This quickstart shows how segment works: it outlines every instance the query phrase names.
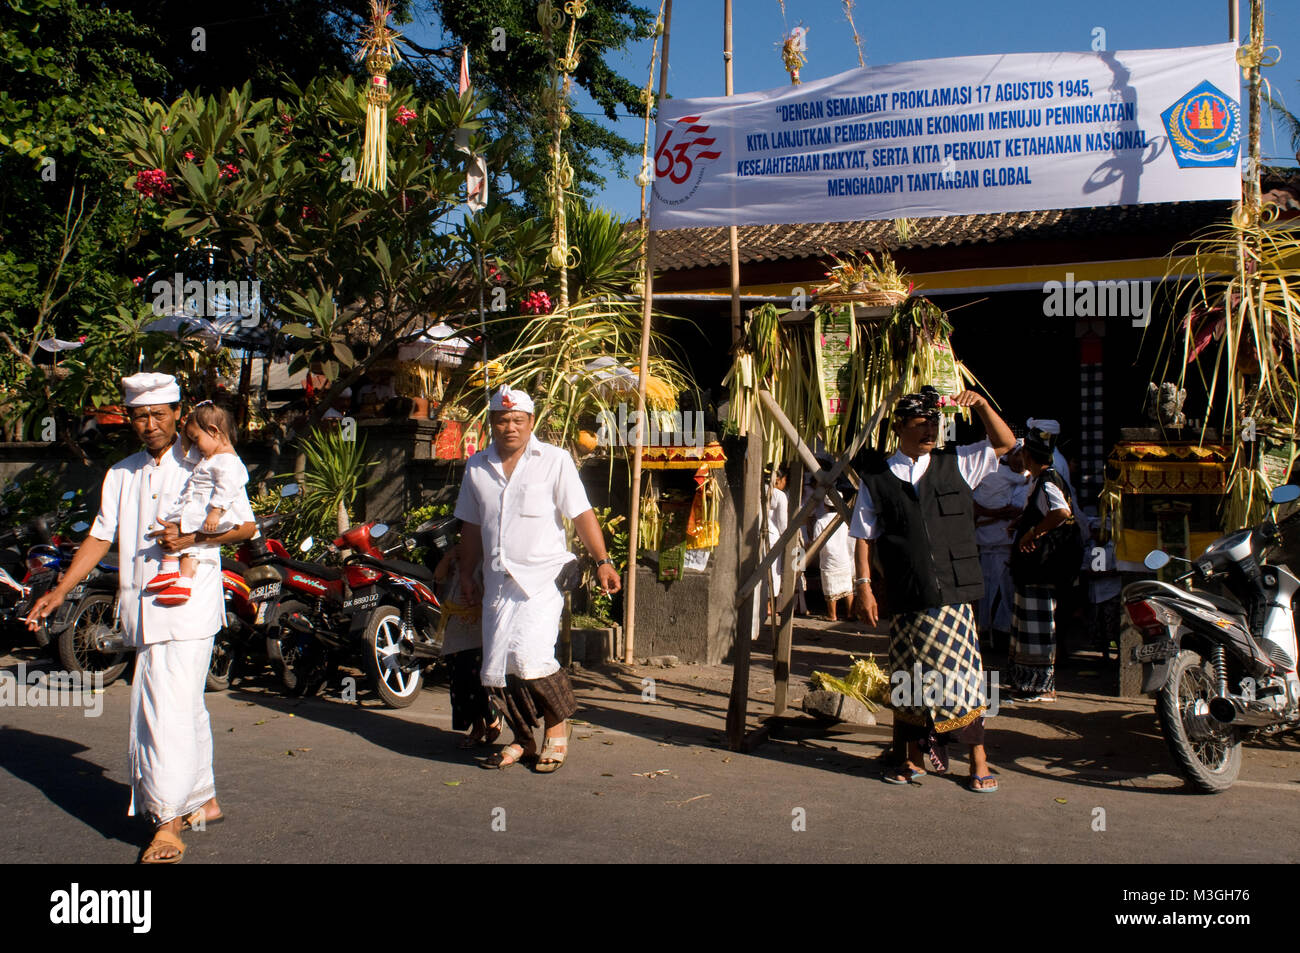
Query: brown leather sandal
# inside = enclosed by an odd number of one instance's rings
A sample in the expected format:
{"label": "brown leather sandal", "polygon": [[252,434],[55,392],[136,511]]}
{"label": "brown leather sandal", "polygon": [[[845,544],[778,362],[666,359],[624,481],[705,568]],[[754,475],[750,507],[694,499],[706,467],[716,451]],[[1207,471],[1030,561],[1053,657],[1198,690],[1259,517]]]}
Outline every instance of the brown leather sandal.
{"label": "brown leather sandal", "polygon": [[[186,848],[180,837],[166,830],[160,829],[155,832],[153,839],[143,852],[140,859],[140,864],[164,864],[179,863],[183,858]],[[169,847],[174,849],[178,852],[172,857],[159,857],[158,855],[163,847]]]}

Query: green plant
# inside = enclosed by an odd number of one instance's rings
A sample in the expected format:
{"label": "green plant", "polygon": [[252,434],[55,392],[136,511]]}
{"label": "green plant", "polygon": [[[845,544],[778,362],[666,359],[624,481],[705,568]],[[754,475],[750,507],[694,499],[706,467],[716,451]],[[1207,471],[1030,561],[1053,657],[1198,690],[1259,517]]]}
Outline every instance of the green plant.
{"label": "green plant", "polygon": [[362,482],[365,469],[377,464],[365,461],[364,440],[346,440],[339,429],[328,428],[314,431],[301,442],[307,462],[303,483],[303,500],[301,505],[308,520],[313,523],[322,522],[332,516],[336,519],[337,532],[341,534],[350,527],[350,510],[360,490],[373,484],[374,480]]}
{"label": "green plant", "polygon": [[[626,523],[626,516],[615,513],[612,507],[594,508],[594,512],[604,537],[609,558],[613,561],[614,568],[621,576],[627,568],[628,556],[629,533],[626,528],[620,529],[620,525]],[[594,576],[588,581],[588,609],[590,614],[600,620],[599,626],[609,626],[617,623],[614,607],[614,596],[604,593],[597,584]]]}

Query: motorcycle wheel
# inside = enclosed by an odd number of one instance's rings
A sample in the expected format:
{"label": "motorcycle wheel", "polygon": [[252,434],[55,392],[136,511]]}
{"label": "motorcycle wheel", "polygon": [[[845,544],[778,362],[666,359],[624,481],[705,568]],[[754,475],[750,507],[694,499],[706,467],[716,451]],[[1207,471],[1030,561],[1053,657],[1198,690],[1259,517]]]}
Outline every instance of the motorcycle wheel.
{"label": "motorcycle wheel", "polygon": [[299,633],[287,632],[280,641],[280,654],[282,662],[278,667],[282,686],[288,696],[295,697],[312,697],[318,694],[323,686],[329,681],[335,667],[328,655],[314,640],[306,640]]}
{"label": "motorcycle wheel", "polygon": [[57,654],[60,664],[69,672],[75,672],[85,675],[102,675],[102,685],[107,686],[119,678],[126,669],[129,653],[102,653],[93,648],[93,630],[101,625],[115,631],[119,628],[114,612],[114,598],[106,594],[93,594],[82,599],[69,622],[57,638]]}
{"label": "motorcycle wheel", "polygon": [[1191,786],[1203,793],[1220,793],[1227,790],[1238,778],[1242,757],[1240,736],[1235,729],[1209,729],[1214,723],[1208,712],[1208,702],[1216,693],[1214,673],[1210,663],[1194,651],[1184,650],[1172,662],[1168,678],[1157,699],[1157,711],[1163,734],[1181,773]]}
{"label": "motorcycle wheel", "polygon": [[368,676],[384,703],[393,708],[404,708],[412,704],[419,695],[422,684],[422,665],[418,659],[411,659],[404,662],[400,653],[401,619],[399,611],[391,606],[379,606],[371,615],[365,631],[365,662]]}
{"label": "motorcycle wheel", "polygon": [[236,657],[236,647],[227,629],[224,628],[215,636],[209,668],[206,678],[205,690],[209,692],[218,692],[228,690]]}

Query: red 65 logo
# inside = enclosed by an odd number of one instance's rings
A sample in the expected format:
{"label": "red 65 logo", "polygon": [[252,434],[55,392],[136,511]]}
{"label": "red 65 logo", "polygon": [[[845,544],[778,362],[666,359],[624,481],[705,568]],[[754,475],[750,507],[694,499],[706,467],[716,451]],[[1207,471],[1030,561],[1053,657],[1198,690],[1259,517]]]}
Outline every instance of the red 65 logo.
{"label": "red 65 logo", "polygon": [[[714,138],[702,136],[709,131],[709,126],[698,124],[700,116],[686,116],[675,120],[676,127],[669,129],[659,144],[655,156],[655,170],[656,178],[668,177],[671,182],[680,185],[688,179],[693,171],[694,161],[718,159],[722,152],[707,150],[716,143]],[[698,147],[693,160],[687,153],[694,147]],[[678,135],[678,141],[673,143],[674,135]]]}

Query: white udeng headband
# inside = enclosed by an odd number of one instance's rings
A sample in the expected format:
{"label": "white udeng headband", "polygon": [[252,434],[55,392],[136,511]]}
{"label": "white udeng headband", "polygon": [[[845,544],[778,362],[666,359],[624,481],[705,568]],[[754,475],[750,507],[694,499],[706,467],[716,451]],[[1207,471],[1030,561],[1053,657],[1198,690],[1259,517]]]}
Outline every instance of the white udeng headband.
{"label": "white udeng headband", "polygon": [[524,391],[514,390],[504,385],[491,397],[490,406],[490,411],[518,411],[530,414],[534,414],[534,405],[532,399]]}

